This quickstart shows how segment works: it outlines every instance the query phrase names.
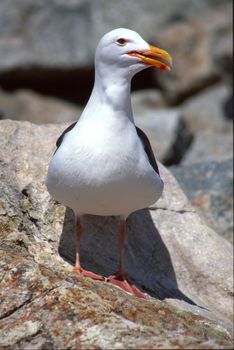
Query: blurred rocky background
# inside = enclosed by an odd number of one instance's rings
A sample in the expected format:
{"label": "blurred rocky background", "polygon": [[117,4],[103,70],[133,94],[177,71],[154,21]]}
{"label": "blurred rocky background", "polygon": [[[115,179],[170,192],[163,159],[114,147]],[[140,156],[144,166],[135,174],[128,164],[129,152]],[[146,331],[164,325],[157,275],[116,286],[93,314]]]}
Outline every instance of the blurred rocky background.
{"label": "blurred rocky background", "polygon": [[[136,124],[143,128],[150,138],[156,156],[172,173],[186,194],[191,204],[190,210],[198,213],[203,223],[220,235],[222,243],[208,244],[212,235],[207,233],[207,256],[220,246],[225,255],[225,244],[233,243],[233,123],[233,95],[232,86],[233,64],[232,29],[232,0],[117,0],[0,0],[0,120],[0,161],[2,178],[10,189],[18,181],[21,194],[10,194],[4,185],[0,196],[8,198],[4,203],[11,215],[11,219],[25,220],[21,215],[9,201],[9,195],[13,204],[22,199],[22,192],[35,205],[34,212],[29,218],[46,237],[45,222],[34,213],[42,206],[45,195],[38,184],[39,201],[32,190],[24,190],[33,180],[43,178],[54,143],[64,127],[79,117],[92,89],[94,74],[93,60],[97,42],[105,32],[118,27],[126,27],[137,31],[149,42],[165,49],[172,55],[174,64],[172,71],[168,73],[150,68],[137,75],[132,82],[132,101]],[[38,321],[31,322],[31,317],[25,328],[7,336],[7,329],[3,335],[2,346],[24,347],[44,348],[52,346],[49,339],[40,336],[41,332]],[[214,347],[227,346],[225,336],[218,336],[212,327],[210,336],[191,333],[191,339],[198,339],[196,344],[192,342],[192,346]],[[19,304],[3,306],[3,319],[29,302],[22,288]],[[22,223],[18,229],[20,234],[26,234],[20,241],[13,237],[9,247],[15,242],[23,249],[28,231],[34,229]],[[5,239],[5,228],[10,226],[0,202],[0,213],[4,219],[0,231]],[[43,269],[44,278],[39,281],[45,286],[40,290],[46,293],[45,283],[55,281],[54,275],[49,276]],[[199,225],[196,229],[193,238],[188,244],[191,249],[196,243],[196,235],[204,234]],[[123,347],[136,344],[134,335],[130,343],[121,343]],[[114,346],[111,342],[105,341],[97,346]],[[214,334],[216,339],[208,343],[204,340]],[[186,262],[193,260],[193,253],[188,257],[184,251]],[[157,343],[153,340],[144,346],[150,348]],[[220,258],[221,269],[228,264]],[[178,345],[181,349],[189,345],[182,342]],[[180,187],[170,194],[176,197]],[[180,232],[178,224],[175,220],[175,231]],[[20,269],[19,276],[23,275],[27,269]],[[208,295],[212,291],[201,285]],[[193,276],[188,284],[200,277]],[[58,215],[57,207],[52,206],[54,212]],[[169,348],[173,342],[163,345]],[[179,214],[185,209],[177,208]],[[193,294],[200,294],[197,288]],[[125,326],[124,320],[120,328]],[[86,344],[94,346],[86,340]],[[2,296],[6,299],[7,292]],[[175,265],[183,263],[176,261]],[[139,347],[145,344],[140,342]]]}

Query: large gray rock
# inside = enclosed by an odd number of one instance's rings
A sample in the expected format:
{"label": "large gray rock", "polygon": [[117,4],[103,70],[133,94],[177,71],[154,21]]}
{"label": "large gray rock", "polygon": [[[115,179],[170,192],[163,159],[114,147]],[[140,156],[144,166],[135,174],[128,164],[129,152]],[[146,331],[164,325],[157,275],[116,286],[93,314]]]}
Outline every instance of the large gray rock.
{"label": "large gray rock", "polygon": [[4,159],[4,161],[17,176],[18,187],[22,189],[26,185],[36,178],[43,179],[48,165],[48,161],[51,155],[51,150],[55,148],[55,141],[60,135],[63,129],[69,125],[70,123],[60,125],[52,124],[35,126],[29,122],[25,122],[21,123],[10,120],[0,121],[1,125],[0,130],[0,159]]}
{"label": "large gray rock", "polygon": [[[127,27],[137,30],[146,38],[153,38],[163,25],[168,27],[168,23],[176,19],[179,9],[179,15],[187,19],[208,11],[214,6],[209,0],[198,0],[194,2],[187,0],[175,0],[171,2],[149,0],[145,2],[133,0],[127,2],[123,0],[117,1],[96,0],[55,0],[51,1],[43,0],[1,0],[0,5],[0,71],[4,72],[24,67],[51,68],[51,69],[62,68],[68,70],[92,65],[94,52],[97,42],[104,33],[116,27]],[[215,7],[231,1],[214,1]]]}
{"label": "large gray rock", "polygon": [[25,120],[40,124],[46,123],[61,122],[72,121],[77,120],[81,113],[81,109],[67,102],[59,100],[53,97],[47,97],[40,95],[28,90],[20,90],[16,92],[12,93],[7,93],[0,90],[0,119],[6,119]]}
{"label": "large gray rock", "polygon": [[[58,241],[62,226],[64,209],[50,199],[43,185],[35,181],[23,194],[18,192],[11,180],[12,173],[5,164],[1,162],[0,198],[2,211],[0,218],[1,227],[0,264],[1,287],[0,292],[1,303],[0,308],[0,348],[15,349],[49,349],[98,348],[103,349],[110,348],[117,349],[122,348],[147,349],[170,348],[231,348],[232,344],[230,335],[225,328],[212,319],[211,313],[189,304],[171,299],[161,301],[151,298],[147,300],[138,300],[115,287],[105,283],[74,275],[69,270],[69,266],[59,258],[57,251]],[[104,221],[100,228],[110,229],[111,225]],[[90,224],[98,227],[97,222],[91,220]],[[37,209],[37,219],[34,217]]]}
{"label": "large gray rock", "polygon": [[189,199],[196,208],[200,216],[204,218],[205,222],[218,233],[232,243],[233,243],[233,158],[219,161],[209,161],[181,166],[175,166],[170,169],[185,192]]}
{"label": "large gray rock", "polygon": [[[205,14],[201,14],[198,18],[187,22],[179,22],[169,27],[157,35],[157,43],[169,51],[173,59],[174,67],[169,74],[160,74],[156,69],[154,72],[168,102],[174,104],[179,102],[190,96],[195,92],[220,80],[223,79],[222,69],[218,67],[218,61],[212,54],[214,48],[217,43],[224,41],[228,38],[229,47],[231,48],[232,41],[230,40],[231,36],[232,20],[232,6],[230,1],[227,6],[222,8],[216,9]],[[225,52],[222,52],[222,47],[220,44],[220,57],[225,56]],[[232,56],[230,52],[230,61]]]}
{"label": "large gray rock", "polygon": [[[164,167],[160,166],[161,175],[165,183],[164,196],[148,210],[143,210],[135,213],[127,220],[126,265],[129,276],[145,291],[154,298],[139,301],[115,287],[108,284],[73,275],[69,272],[71,267],[66,261],[74,262],[74,241],[72,212],[51,199],[41,179],[45,177],[46,167],[54,149],[54,141],[65,125],[34,125],[26,122],[2,121],[0,125],[1,135],[5,136],[0,156],[1,164],[0,198],[1,252],[1,273],[3,277],[0,290],[1,299],[0,344],[12,348],[72,348],[78,346],[84,348],[96,347],[105,348],[172,348],[176,347],[185,348],[227,348],[232,346],[228,330],[232,329],[232,246],[204,224],[191,206],[174,178]],[[86,232],[82,241],[82,262],[85,267],[106,275],[117,270],[117,233],[118,219],[87,216],[83,221]],[[23,154],[23,160],[17,163],[18,167],[14,173],[15,158],[20,159]],[[21,137],[31,146],[26,148],[24,143],[19,141]],[[40,158],[34,153],[36,148],[40,154]],[[59,245],[60,257],[57,251]],[[44,141],[44,148],[40,151]]]}
{"label": "large gray rock", "polygon": [[230,128],[229,132],[215,132],[206,130],[198,132],[195,136],[193,142],[191,146],[187,151],[181,163],[185,165],[190,164],[202,162],[206,161],[221,160],[229,158],[233,156],[233,135]]}
{"label": "large gray rock", "polygon": [[182,116],[186,123],[189,129],[194,133],[205,130],[217,132],[225,132],[229,131],[232,127],[229,117],[225,108],[226,104],[231,96],[230,91],[228,87],[223,84],[217,84],[214,86],[206,89],[196,95],[191,97],[184,102],[181,106],[181,112]]}

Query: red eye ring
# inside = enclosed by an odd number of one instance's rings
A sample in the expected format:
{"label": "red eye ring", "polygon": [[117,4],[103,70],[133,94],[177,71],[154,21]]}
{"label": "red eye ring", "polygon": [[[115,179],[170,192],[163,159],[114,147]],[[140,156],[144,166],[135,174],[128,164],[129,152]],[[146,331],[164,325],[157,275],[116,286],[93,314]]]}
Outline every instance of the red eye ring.
{"label": "red eye ring", "polygon": [[118,38],[120,39],[117,39],[116,43],[121,46],[123,46],[127,43],[126,39],[122,38]]}

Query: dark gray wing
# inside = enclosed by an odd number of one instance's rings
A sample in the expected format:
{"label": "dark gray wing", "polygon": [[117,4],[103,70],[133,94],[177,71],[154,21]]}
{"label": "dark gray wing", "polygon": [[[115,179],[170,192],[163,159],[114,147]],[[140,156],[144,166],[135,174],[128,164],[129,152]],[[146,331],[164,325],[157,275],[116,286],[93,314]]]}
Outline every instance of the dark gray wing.
{"label": "dark gray wing", "polygon": [[78,122],[75,122],[73,123],[65,129],[61,135],[59,137],[56,142],[57,149],[55,150],[54,155],[62,143],[64,137],[66,133],[73,129],[73,128],[76,124]]}
{"label": "dark gray wing", "polygon": [[136,129],[138,136],[140,139],[144,147],[144,149],[147,155],[149,161],[151,165],[157,174],[160,176],[160,175],[157,163],[153,153],[152,148],[149,141],[148,137],[146,135],[140,128],[136,127]]}
{"label": "dark gray wing", "polygon": [[75,122],[73,123],[65,129],[61,135],[59,137],[56,142],[57,149],[58,147],[59,149],[59,147],[62,143],[64,137],[66,133],[73,129],[73,128],[76,124],[78,122]]}

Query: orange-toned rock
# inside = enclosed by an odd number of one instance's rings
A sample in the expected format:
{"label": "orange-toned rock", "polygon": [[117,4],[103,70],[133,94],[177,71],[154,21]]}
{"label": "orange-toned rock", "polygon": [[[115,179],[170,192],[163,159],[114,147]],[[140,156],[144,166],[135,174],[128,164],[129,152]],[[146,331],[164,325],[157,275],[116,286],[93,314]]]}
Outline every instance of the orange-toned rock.
{"label": "orange-toned rock", "polygon": [[[39,126],[24,122],[2,121],[0,127],[4,140],[0,156],[0,231],[1,239],[0,252],[1,260],[0,269],[1,279],[0,298],[2,302],[0,306],[0,346],[11,348],[34,348],[38,349],[51,348],[61,349],[68,348],[156,348],[231,348],[232,308],[232,251],[231,246],[203,223],[193,209],[174,178],[163,166],[159,167],[165,183],[165,189],[163,197],[156,205],[133,214],[128,221],[126,249],[126,266],[129,276],[149,295],[146,300],[138,299],[107,283],[77,276],[71,273],[71,264],[74,260],[74,243],[72,214],[70,210],[53,201],[46,190],[42,180],[45,175],[48,160],[54,149],[54,141],[63,127],[47,125]],[[82,262],[84,266],[105,275],[115,271],[117,267],[117,235],[116,230],[118,219],[86,216],[83,221],[86,232],[82,241]],[[16,158],[18,167],[14,173]]]}

